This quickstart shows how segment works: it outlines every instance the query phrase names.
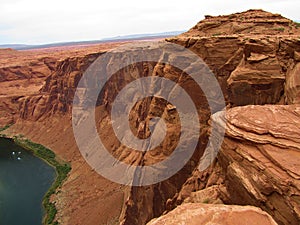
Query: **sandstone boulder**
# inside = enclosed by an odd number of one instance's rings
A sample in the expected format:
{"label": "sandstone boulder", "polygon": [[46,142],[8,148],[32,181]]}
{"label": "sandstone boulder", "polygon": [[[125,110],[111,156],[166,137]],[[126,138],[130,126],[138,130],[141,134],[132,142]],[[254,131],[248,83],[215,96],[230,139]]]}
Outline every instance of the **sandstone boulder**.
{"label": "sandstone boulder", "polygon": [[220,205],[200,204],[192,203],[187,204],[183,204],[167,214],[157,219],[154,219],[146,225],[179,225],[177,224],[186,225],[206,225],[210,224],[221,225],[242,225],[276,225],[276,222],[265,212],[258,208],[249,206]]}
{"label": "sandstone boulder", "polygon": [[226,136],[219,154],[218,160],[225,173],[225,183],[230,196],[230,201],[234,204],[247,204],[259,206],[273,216],[279,224],[290,224],[297,225],[300,221],[300,204],[299,204],[300,192],[300,107],[296,105],[286,106],[275,106],[268,105],[264,106],[247,106],[230,109],[227,113],[225,122],[227,127]]}

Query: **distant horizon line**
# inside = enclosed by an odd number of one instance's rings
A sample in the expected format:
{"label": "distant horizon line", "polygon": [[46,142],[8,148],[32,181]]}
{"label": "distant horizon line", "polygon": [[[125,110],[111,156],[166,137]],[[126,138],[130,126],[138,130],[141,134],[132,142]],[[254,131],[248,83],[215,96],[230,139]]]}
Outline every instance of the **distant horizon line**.
{"label": "distant horizon line", "polygon": [[186,30],[182,30],[180,31],[170,31],[154,33],[146,33],[122,35],[115,36],[104,38],[91,40],[65,41],[50,42],[46,43],[36,44],[12,43],[8,43],[0,44],[0,49],[7,48],[11,48],[16,50],[31,49],[47,47],[51,47],[68,46],[86,44],[91,44],[104,43],[110,41],[118,41],[135,40],[149,38],[165,37],[178,35],[182,33],[188,31]]}

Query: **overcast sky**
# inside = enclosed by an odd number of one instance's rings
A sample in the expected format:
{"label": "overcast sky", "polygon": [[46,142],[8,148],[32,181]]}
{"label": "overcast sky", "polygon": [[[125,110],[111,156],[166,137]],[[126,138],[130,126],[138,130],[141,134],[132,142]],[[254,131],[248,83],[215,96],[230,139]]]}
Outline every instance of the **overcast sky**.
{"label": "overcast sky", "polygon": [[14,43],[35,44],[70,41],[95,40],[122,35],[187,30],[204,18],[204,15],[222,15],[236,12],[240,12],[251,8],[260,9],[276,13],[280,13],[284,16],[295,20],[300,19],[300,0],[254,0],[250,1],[240,0],[173,0],[169,1],[165,0],[153,0],[149,1],[137,0],[82,0],[80,1],[74,0],[0,0],[0,44]]}

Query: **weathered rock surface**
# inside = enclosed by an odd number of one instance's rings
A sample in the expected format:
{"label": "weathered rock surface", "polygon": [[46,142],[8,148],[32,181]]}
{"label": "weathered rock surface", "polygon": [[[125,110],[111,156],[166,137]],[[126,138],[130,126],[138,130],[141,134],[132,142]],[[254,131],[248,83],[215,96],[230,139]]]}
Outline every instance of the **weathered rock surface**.
{"label": "weathered rock surface", "polygon": [[157,219],[154,219],[146,225],[179,225],[177,224],[186,225],[206,225],[210,224],[221,225],[228,225],[226,224],[235,225],[275,225],[277,224],[268,214],[261,210],[261,209],[249,206],[218,205],[202,204],[191,203],[187,204],[183,204],[179,206],[175,209],[167,214]]}
{"label": "weathered rock surface", "polygon": [[290,71],[287,74],[285,87],[286,97],[286,102],[289,104],[300,104],[300,63],[298,63],[293,67],[292,67]]}
{"label": "weathered rock surface", "polygon": [[51,76],[47,77],[45,84],[37,95],[25,97],[23,101],[20,105],[20,112],[21,118],[36,121],[42,118],[48,118],[55,113],[60,114],[69,112],[72,105],[73,98],[75,91],[77,85],[83,73],[87,68],[101,53],[93,53],[95,54],[90,54],[80,57],[68,58],[58,63],[56,70]]}
{"label": "weathered rock surface", "polygon": [[279,14],[274,14],[261,10],[250,10],[240,13],[235,13],[230,15],[220,16],[205,16],[205,20],[200,21],[200,22],[187,32],[181,36],[194,37],[212,36],[229,35],[273,35],[284,34],[289,35],[299,31],[298,29],[300,26],[292,21],[288,19],[283,17]]}
{"label": "weathered rock surface", "polygon": [[225,173],[225,183],[230,196],[230,201],[235,204],[247,204],[259,206],[273,216],[279,224],[300,224],[300,206],[299,202],[300,194],[300,126],[300,107],[295,105],[289,106],[249,106],[234,108],[227,112],[226,121],[227,130],[225,139],[218,157],[219,162]]}
{"label": "weathered rock surface", "polygon": [[[53,108],[58,106],[51,106],[55,97],[49,100],[49,92],[41,94],[40,90],[43,86],[47,86],[46,79],[49,76],[53,73],[57,75],[57,68],[62,62],[70,60],[69,57],[78,58],[83,58],[90,54],[103,52],[113,47],[118,46],[123,43],[119,43],[110,43],[87,46],[78,46],[60,47],[18,51],[10,49],[0,49],[0,106],[1,110],[0,127],[4,126],[9,123],[14,123],[19,116],[19,110],[21,113],[22,117],[33,120],[34,121],[40,118],[42,114],[48,111],[47,115],[50,115]],[[61,102],[59,106],[60,109],[64,107]]]}
{"label": "weathered rock surface", "polygon": [[[220,25],[213,28],[209,26],[205,29],[195,27],[183,34],[173,38],[169,38],[168,41],[184,46],[193,51],[203,59],[217,77],[227,102],[233,106],[256,104],[297,103],[299,85],[297,61],[297,55],[300,50],[300,41],[296,35],[300,34],[297,24],[281,16],[258,10],[251,10],[243,13],[217,17],[209,17],[198,24],[203,24],[215,22]],[[46,114],[52,115],[55,111],[64,113],[69,112],[74,89],[83,72],[94,59],[97,54],[89,56],[80,56],[60,61],[55,72],[48,78],[40,94],[32,99],[26,99],[21,107],[22,118],[36,120]],[[121,83],[116,78],[112,83],[117,81],[118,85],[111,85],[108,89],[112,88],[117,92],[138,73],[145,76],[155,72],[159,76],[165,76],[177,81],[179,73],[167,67],[151,64],[123,70],[123,75],[129,72],[128,78]],[[214,29],[223,30],[223,23],[232,26],[240,24],[256,32],[238,36],[228,31],[226,36],[219,36],[203,35],[202,31],[212,33]],[[273,31],[281,26],[286,26],[291,29],[288,33],[276,31],[272,36],[268,36],[260,28],[265,27]],[[115,95],[105,96],[103,102],[105,104],[112,101]],[[36,108],[32,105],[40,105]],[[243,17],[243,21],[239,20]]]}
{"label": "weathered rock surface", "polygon": [[[300,123],[299,118],[299,110],[293,106],[274,106],[268,105],[263,107],[250,106],[229,110],[227,117],[228,130],[216,163],[206,170],[202,172],[195,170],[191,176],[182,187],[179,193],[167,201],[168,210],[183,202],[217,202],[222,201],[228,204],[256,205],[260,207],[274,217],[279,224],[299,224],[299,218],[299,183],[299,174],[294,172],[299,170],[299,135],[298,128]],[[296,29],[292,28],[294,34],[299,34],[298,25],[277,15],[272,15],[272,20],[264,19],[265,24],[260,16],[270,13],[249,11],[244,13],[225,17],[209,17],[183,35],[167,40],[185,46],[200,55],[218,77],[229,107],[242,105],[267,104],[294,104],[299,102],[298,62],[299,42],[298,37],[282,35],[276,32],[271,36],[264,36],[262,30],[273,29],[279,31],[278,24],[293,24]],[[231,29],[242,16],[251,17],[249,24],[246,19],[244,25],[245,32],[235,32]],[[214,36],[217,30],[225,32]],[[215,26],[209,26],[212,21],[216,22]],[[207,198],[207,192],[211,194],[212,198]],[[248,149],[253,149],[250,157]],[[256,32],[262,35],[251,35]],[[275,17],[277,22],[272,21]],[[286,20],[282,23],[279,20]]]}
{"label": "weathered rock surface", "polygon": [[[227,16],[207,17],[190,30],[176,37],[167,39],[168,41],[179,44],[188,48],[200,56],[209,66],[216,76],[217,75],[226,98],[234,106],[253,104],[274,104],[281,101],[284,94],[284,85],[286,78],[290,81],[286,89],[289,94],[295,96],[295,89],[298,85],[297,81],[292,72],[287,76],[287,71],[293,70],[300,49],[300,41],[298,37],[300,33],[300,25],[277,14],[274,14],[260,10],[250,10],[242,13],[238,13]],[[290,100],[284,101],[290,104],[292,97],[285,97]]]}
{"label": "weathered rock surface", "polygon": [[190,196],[185,199],[184,198],[184,203],[197,203],[216,204],[221,204],[223,203],[221,195],[220,196],[221,190],[219,189],[223,189],[223,191],[226,191],[226,188],[223,186],[218,185],[214,185],[198,191],[192,192],[188,195]]}
{"label": "weathered rock surface", "polygon": [[[275,105],[266,105],[264,106],[252,106],[236,107],[228,110],[226,114],[226,120],[222,119],[222,115],[219,115],[215,118],[224,126],[226,125],[226,135],[217,159],[217,163],[207,170],[204,177],[205,172],[194,172],[193,176],[186,182],[177,199],[172,201],[180,203],[183,199],[187,198],[186,202],[197,193],[199,200],[205,196],[200,191],[193,193],[193,191],[202,189],[209,190],[211,185],[218,192],[211,196],[219,197],[223,202],[228,204],[251,205],[258,206],[268,213],[280,224],[299,224],[300,220],[300,206],[299,202],[300,194],[300,160],[300,105],[294,105],[285,106]],[[198,185],[198,179],[203,179],[202,186]]]}
{"label": "weathered rock surface", "polygon": [[203,59],[218,78],[226,99],[233,106],[238,106],[252,104],[270,104],[295,102],[297,100],[291,100],[296,98],[299,88],[298,79],[296,75],[297,68],[294,68],[297,61],[293,59],[294,49],[300,52],[300,41],[297,37],[285,36],[281,36],[261,37],[257,36],[245,37],[235,37],[231,36],[225,37],[179,37],[169,38],[168,41],[182,45],[197,53]]}
{"label": "weathered rock surface", "polygon": [[[299,224],[299,128],[299,108],[295,106],[249,106],[230,109],[222,125],[227,124],[226,136],[217,160],[209,169],[201,172],[197,170],[197,165],[207,143],[210,115],[206,99],[199,87],[183,73],[170,66],[152,62],[131,65],[119,71],[107,84],[103,91],[96,110],[99,134],[114,157],[132,165],[146,165],[165,159],[173,150],[178,140],[178,135],[169,135],[155,151],[143,154],[121,145],[113,133],[109,115],[114,98],[125,85],[138,77],[151,76],[162,76],[182,85],[192,97],[198,109],[201,125],[201,137],[195,153],[184,168],[168,180],[151,186],[125,188],[106,180],[90,169],[79,153],[73,136],[70,115],[75,88],[84,71],[103,51],[99,50],[65,58],[57,62],[54,72],[39,84],[41,88],[34,87],[31,93],[18,94],[16,105],[2,115],[20,114],[17,122],[8,132],[22,133],[33,140],[44,144],[72,163],[72,170],[70,176],[55,199],[58,210],[58,219],[63,224],[89,224],[114,222],[118,221],[125,225],[141,225],[184,202],[201,202],[252,205],[260,207],[274,217],[279,224]],[[186,33],[167,40],[190,49],[202,58],[216,76],[223,91],[228,108],[237,106],[275,104],[292,104],[299,103],[299,84],[298,67],[300,47],[299,35],[300,31],[293,22],[280,16],[261,11],[252,10],[240,14],[217,17],[209,17]],[[129,118],[132,130],[139,137],[145,138],[149,133],[149,120],[156,116],[163,117],[168,123],[168,131],[176,133],[178,129],[178,115],[171,105],[156,98],[148,98],[135,105]],[[107,54],[109,63],[126,61],[126,50]],[[154,49],[150,43],[147,48],[165,57],[163,49]],[[129,50],[134,54],[141,47],[133,48]],[[114,204],[122,206],[114,210]],[[172,60],[182,61],[181,57]],[[4,101],[13,101],[11,97]],[[9,80],[16,79],[9,75]],[[105,213],[100,213],[102,206]],[[214,206],[206,211],[214,210]],[[84,220],[85,215],[90,219]],[[36,129],[37,123],[40,128]]]}
{"label": "weathered rock surface", "polygon": [[[271,20],[263,25],[261,11],[251,11],[252,23],[245,23],[254,31],[244,35],[216,35],[203,37],[201,32],[195,36],[188,32],[180,36],[168,39],[168,41],[185,46],[200,56],[208,65],[217,77],[222,88],[229,107],[245,105],[292,103],[289,99],[297,99],[298,86],[297,80],[293,78],[289,85],[287,82],[288,72],[294,68],[297,61],[294,52],[299,52],[300,44],[298,36],[288,36],[284,33],[275,32],[273,36],[265,36],[262,31],[269,28],[278,29],[278,24],[293,25],[291,34],[300,34],[296,24],[278,15],[272,16],[277,22]],[[278,187],[279,193],[271,194],[270,200],[277,203],[269,203],[268,193],[262,204],[262,199],[253,200],[255,197],[234,197],[247,188],[242,185],[238,186],[235,182],[228,184],[227,164],[218,163],[207,171],[202,172],[196,171],[173,197],[168,199],[165,206],[160,209],[170,210],[174,205],[179,204],[186,198],[191,197],[187,201],[205,200],[206,193],[198,193],[197,198],[190,192],[207,188],[213,185],[218,185],[218,191],[213,198],[212,203],[219,200],[231,204],[249,204],[259,206],[271,214],[281,224],[297,224],[299,220],[297,214],[299,206],[296,199],[291,205],[289,197],[281,193],[286,192],[285,185]],[[138,214],[144,205],[149,205],[149,198],[145,197],[150,189],[152,194],[149,193],[151,205],[155,206],[159,204],[153,194],[161,196],[159,189],[168,194],[164,198],[172,194],[164,188],[158,187],[158,191],[152,191],[151,188],[135,190],[132,199],[130,206],[127,211],[128,215],[127,220],[129,224],[142,224],[148,219],[138,220],[138,218],[147,218],[146,213]],[[283,116],[284,112],[278,115],[278,120],[268,119],[261,121],[262,126],[270,127],[267,123],[272,121],[276,124],[281,124],[279,118]],[[234,176],[242,180],[250,176],[251,170]],[[259,168],[254,179],[267,179],[271,174],[261,175]],[[232,156],[232,160],[237,166],[243,160],[243,156]],[[298,182],[296,178],[291,186],[291,193],[299,193],[299,189],[292,189]],[[262,189],[271,186],[267,183],[259,183]],[[147,210],[149,218],[153,216],[153,211]],[[244,181],[248,185],[255,181]],[[258,36],[255,31],[262,32]],[[251,169],[248,164],[244,167]],[[223,148],[230,149],[230,145]],[[264,192],[259,189],[257,193]],[[293,130],[293,126],[287,129]],[[283,172],[288,168],[282,168]],[[175,190],[169,186],[169,190]],[[249,12],[244,13],[247,17]],[[255,111],[250,114],[256,115]],[[255,162],[260,160],[254,158]],[[255,19],[258,23],[253,23]],[[272,165],[272,159],[269,160]],[[244,128],[247,130],[252,128]]]}
{"label": "weathered rock surface", "polygon": [[40,78],[48,76],[55,69],[55,65],[57,58],[55,57],[50,57],[45,54],[35,54],[31,51],[27,52],[18,51],[10,49],[0,49],[0,58],[1,56],[0,65],[0,82],[16,80],[31,79]]}

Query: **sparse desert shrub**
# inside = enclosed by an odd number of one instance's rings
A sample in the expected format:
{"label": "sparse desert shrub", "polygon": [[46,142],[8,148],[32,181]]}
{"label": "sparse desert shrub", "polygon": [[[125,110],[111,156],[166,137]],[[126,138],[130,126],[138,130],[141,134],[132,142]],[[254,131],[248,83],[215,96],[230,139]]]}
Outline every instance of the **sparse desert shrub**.
{"label": "sparse desert shrub", "polygon": [[0,132],[1,132],[7,129],[14,124],[8,124],[3,127],[0,127]]}
{"label": "sparse desert shrub", "polygon": [[214,37],[219,36],[223,34],[220,33],[216,33],[211,35]]}
{"label": "sparse desert shrub", "polygon": [[280,27],[278,28],[274,28],[275,32],[276,31],[284,32],[285,28],[284,27]]}
{"label": "sparse desert shrub", "polygon": [[210,201],[211,200],[207,198],[203,200],[204,205],[205,204],[208,204]]}

